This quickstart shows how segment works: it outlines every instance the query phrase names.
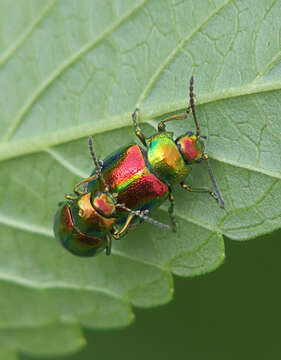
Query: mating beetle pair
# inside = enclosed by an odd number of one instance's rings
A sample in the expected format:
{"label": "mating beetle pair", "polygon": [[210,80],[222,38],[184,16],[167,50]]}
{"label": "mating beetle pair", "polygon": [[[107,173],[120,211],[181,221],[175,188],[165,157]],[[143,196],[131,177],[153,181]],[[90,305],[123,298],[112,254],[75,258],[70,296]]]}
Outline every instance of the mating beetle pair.
{"label": "mating beetle pair", "polygon": [[[120,149],[109,156],[103,161],[97,161],[93,150],[91,137],[89,141],[90,151],[95,165],[95,169],[91,176],[82,180],[75,185],[74,190],[75,196],[66,195],[67,201],[62,204],[55,217],[54,231],[56,237],[64,247],[74,254],[81,256],[93,256],[106,249],[106,253],[110,255],[111,243],[111,238],[120,239],[130,228],[133,220],[137,218],[148,221],[160,227],[169,227],[150,218],[147,214],[150,210],[159,206],[168,198],[170,202],[169,213],[173,231],[176,231],[176,223],[174,215],[174,199],[172,189],[173,185],[179,183],[183,189],[193,192],[200,192],[209,193],[224,208],[224,203],[215,181],[209,161],[208,156],[204,151],[204,136],[200,136],[200,128],[196,117],[193,90],[193,77],[190,77],[190,101],[185,113],[168,117],[159,122],[157,133],[146,139],[138,125],[138,108],[132,115],[135,133],[144,147],[135,144],[129,145]],[[206,160],[210,177],[214,188],[214,192],[207,188],[193,188],[185,184],[184,180],[191,170],[190,165],[200,162]],[[171,120],[186,119],[191,111],[196,127],[196,133],[189,131],[174,140],[172,132],[166,131],[166,123]],[[83,185],[87,189],[80,190]]]}
{"label": "mating beetle pair", "polygon": [[[102,162],[97,160],[93,151],[92,138],[89,138],[89,146],[91,155],[96,167],[95,174],[88,178],[82,180],[74,186],[74,191],[75,195],[66,195],[67,201],[60,204],[60,207],[55,217],[54,228],[54,232],[56,237],[68,251],[76,255],[87,257],[96,255],[106,248],[106,254],[109,255],[111,251],[111,238],[118,239],[125,235],[134,217],[138,217],[143,220],[149,221],[155,225],[169,229],[168,226],[150,218],[146,215],[148,211],[132,210],[126,207],[126,205],[117,201],[118,194],[112,192],[102,176]],[[91,192],[87,190],[83,192],[79,189],[81,185],[93,180],[103,183],[103,190],[99,191]],[[118,217],[117,213],[118,209],[122,209],[126,214],[126,219],[120,231],[117,225],[117,221]]]}

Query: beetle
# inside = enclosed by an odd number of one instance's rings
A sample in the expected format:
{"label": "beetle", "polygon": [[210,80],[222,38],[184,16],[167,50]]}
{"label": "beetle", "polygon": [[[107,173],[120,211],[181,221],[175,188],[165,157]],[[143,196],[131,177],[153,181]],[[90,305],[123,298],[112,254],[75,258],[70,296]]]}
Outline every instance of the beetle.
{"label": "beetle", "polygon": [[[145,137],[138,124],[138,109],[132,114],[132,118],[135,134],[143,145],[131,144],[114,152],[104,160],[101,171],[104,179],[112,191],[117,194],[118,202],[123,203],[130,209],[142,211],[148,211],[159,206],[168,198],[170,202],[168,211],[173,231],[176,231],[176,222],[174,212],[174,201],[173,188],[174,184],[180,184],[183,189],[192,192],[207,193],[215,199],[223,209],[224,202],[217,186],[209,160],[208,154],[204,152],[204,144],[205,136],[200,135],[200,129],[195,110],[194,93],[194,79],[191,75],[189,86],[189,105],[184,113],[174,115],[161,120],[158,125],[158,132],[149,137]],[[214,191],[207,187],[195,188],[186,184],[184,180],[190,173],[192,164],[201,163],[202,159],[206,161],[210,178],[213,185]],[[195,133],[188,131],[175,139],[173,133],[166,131],[166,123],[173,120],[186,119],[191,111],[192,113],[196,129]],[[97,179],[94,170],[90,177],[84,180],[87,184],[88,192],[104,191],[104,183]],[[123,224],[126,220],[126,213],[121,209],[117,209],[117,223]]]}
{"label": "beetle", "polygon": [[[92,138],[90,136],[89,141],[90,152],[96,168],[95,175],[91,178],[100,181],[103,185],[103,191],[91,192],[79,189],[86,179],[83,179],[74,186],[74,195],[66,195],[66,201],[59,204],[59,208],[55,216],[54,225],[54,230],[55,236],[67,250],[76,255],[86,257],[97,255],[105,249],[108,256],[111,252],[111,246],[112,238],[119,239],[125,235],[130,228],[132,220],[136,217],[149,222],[159,227],[169,229],[169,226],[161,223],[147,216],[148,210],[143,211],[130,209],[124,204],[117,202],[117,194],[112,192],[103,177],[101,169],[102,162],[97,160],[93,150]],[[122,209],[127,215],[122,229],[119,229],[116,223],[116,214],[118,208]]]}

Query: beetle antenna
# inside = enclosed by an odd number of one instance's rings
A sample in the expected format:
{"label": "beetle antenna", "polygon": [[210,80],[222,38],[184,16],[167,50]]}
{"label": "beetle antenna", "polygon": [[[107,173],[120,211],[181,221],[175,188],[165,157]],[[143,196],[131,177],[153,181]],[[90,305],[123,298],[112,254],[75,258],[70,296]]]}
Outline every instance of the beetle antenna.
{"label": "beetle antenna", "polygon": [[89,149],[90,153],[96,168],[97,175],[101,180],[104,186],[104,188],[105,192],[109,192],[109,187],[107,183],[106,183],[102,174],[102,167],[103,163],[102,160],[97,160],[97,159],[94,152],[93,145],[93,140],[91,136],[88,139]]}
{"label": "beetle antenna", "polygon": [[194,79],[193,74],[190,78],[189,92],[190,102],[190,107],[192,111],[193,116],[196,127],[196,135],[199,136],[200,134],[200,129],[198,121],[196,116],[195,109],[195,105],[194,96],[195,96],[193,92],[194,86]]}
{"label": "beetle antenna", "polygon": [[208,170],[211,180],[212,183],[215,190],[215,192],[217,196],[217,200],[219,203],[220,207],[224,208],[224,201],[221,195],[215,180],[212,169],[210,163],[209,158],[207,154],[204,154],[204,159],[205,159],[207,164]]}
{"label": "beetle antenna", "polygon": [[134,215],[139,217],[147,222],[148,222],[163,229],[170,230],[172,230],[170,226],[162,223],[156,220],[151,218],[146,215],[149,211],[147,210],[144,211],[138,210],[135,211],[128,208],[123,204],[116,204],[116,207],[118,207]]}

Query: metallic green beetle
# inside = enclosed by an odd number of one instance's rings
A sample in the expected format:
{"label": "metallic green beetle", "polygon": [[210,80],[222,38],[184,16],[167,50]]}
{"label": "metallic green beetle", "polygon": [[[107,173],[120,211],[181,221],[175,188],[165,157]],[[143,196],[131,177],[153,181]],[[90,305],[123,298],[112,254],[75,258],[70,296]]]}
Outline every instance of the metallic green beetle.
{"label": "metallic green beetle", "polygon": [[[106,158],[103,162],[101,171],[104,179],[112,191],[117,194],[118,202],[123,203],[130,209],[143,211],[158,207],[168,198],[170,202],[169,213],[173,229],[176,232],[176,223],[174,215],[174,198],[172,189],[174,185],[179,184],[186,190],[192,192],[201,192],[209,194],[224,208],[224,202],[216,184],[210,164],[208,156],[204,151],[204,136],[200,136],[200,130],[195,111],[193,87],[194,80],[192,76],[190,79],[190,101],[185,113],[174,115],[163,119],[158,125],[158,132],[150,137],[146,138],[141,131],[137,123],[138,113],[138,108],[132,115],[133,122],[136,135],[142,143],[143,147],[136,144],[131,144],[116,151]],[[203,160],[206,161],[210,177],[215,191],[214,192],[208,188],[194,188],[186,184],[184,180],[191,171],[191,164],[199,163]],[[166,131],[166,123],[171,120],[186,119],[191,111],[192,113],[196,128],[196,133],[189,131],[175,139],[172,132]],[[88,183],[88,192],[104,191],[104,184],[95,178],[90,178],[83,180]],[[126,213],[120,209],[117,212],[117,223],[123,224],[126,220]],[[91,176],[95,177],[95,170]]]}

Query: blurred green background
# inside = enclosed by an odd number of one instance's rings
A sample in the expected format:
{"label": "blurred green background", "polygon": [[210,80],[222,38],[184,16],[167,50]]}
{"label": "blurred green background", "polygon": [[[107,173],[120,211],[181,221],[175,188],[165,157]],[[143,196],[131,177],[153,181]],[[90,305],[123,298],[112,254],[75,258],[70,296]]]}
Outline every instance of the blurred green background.
{"label": "blurred green background", "polygon": [[[165,306],[149,309],[136,309],[136,320],[132,326],[126,329],[107,331],[84,331],[88,345],[83,351],[72,356],[64,357],[59,359],[75,360],[98,359],[134,359],[138,360],[149,359],[160,359],[164,360],[186,358],[194,360],[213,359],[223,360],[250,359],[278,359],[281,355],[280,328],[281,318],[280,307],[281,299],[280,282],[281,268],[280,264],[281,246],[281,230],[273,234],[261,237],[252,241],[238,242],[226,240],[226,249],[227,255],[225,264],[215,272],[203,276],[188,279],[180,278],[175,278],[175,296],[174,301]],[[21,359],[29,359],[23,355]]]}

